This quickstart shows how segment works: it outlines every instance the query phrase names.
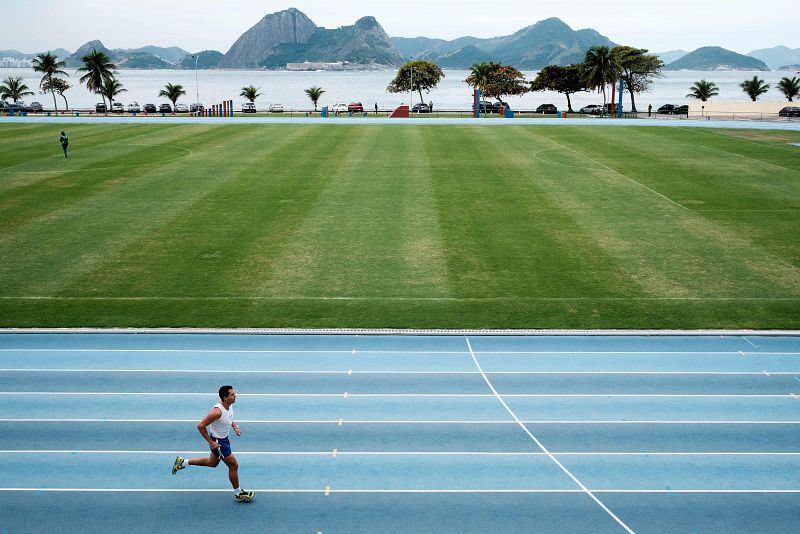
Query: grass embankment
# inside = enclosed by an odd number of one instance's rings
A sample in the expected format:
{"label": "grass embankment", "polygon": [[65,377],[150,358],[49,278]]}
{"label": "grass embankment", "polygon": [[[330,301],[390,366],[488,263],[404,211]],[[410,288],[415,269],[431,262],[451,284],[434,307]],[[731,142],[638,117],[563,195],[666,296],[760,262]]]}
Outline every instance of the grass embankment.
{"label": "grass embankment", "polygon": [[70,125],[71,158],[61,158],[57,126],[8,124],[0,126],[0,326],[398,327],[455,328],[800,328],[800,148],[786,143],[800,140],[800,134],[667,128],[507,126],[255,125]]}

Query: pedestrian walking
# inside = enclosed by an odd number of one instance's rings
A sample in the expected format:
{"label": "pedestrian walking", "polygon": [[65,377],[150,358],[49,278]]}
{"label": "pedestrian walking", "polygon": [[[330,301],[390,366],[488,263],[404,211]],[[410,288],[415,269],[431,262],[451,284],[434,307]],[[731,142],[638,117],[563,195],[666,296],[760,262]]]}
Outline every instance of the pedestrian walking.
{"label": "pedestrian walking", "polygon": [[64,157],[67,158],[68,156],[68,146],[69,142],[67,134],[63,131],[62,130],[60,137],[60,142],[64,153]]}
{"label": "pedestrian walking", "polygon": [[[206,457],[194,458],[187,460],[179,456],[175,460],[172,470],[173,475],[190,465],[197,466],[216,468],[221,461],[227,465],[229,470],[229,479],[233,488],[236,501],[243,502],[250,502],[254,496],[254,491],[245,491],[240,488],[238,473],[238,461],[232,453],[229,437],[230,429],[233,429],[237,436],[241,436],[240,429],[233,419],[233,411],[232,407],[237,397],[232,386],[226,385],[219,388],[219,394],[220,400],[198,424],[197,429],[210,448],[210,455]],[[210,426],[211,432],[207,432]]]}
{"label": "pedestrian walking", "polygon": [[375,104],[375,114],[377,115],[379,110],[377,101]]}

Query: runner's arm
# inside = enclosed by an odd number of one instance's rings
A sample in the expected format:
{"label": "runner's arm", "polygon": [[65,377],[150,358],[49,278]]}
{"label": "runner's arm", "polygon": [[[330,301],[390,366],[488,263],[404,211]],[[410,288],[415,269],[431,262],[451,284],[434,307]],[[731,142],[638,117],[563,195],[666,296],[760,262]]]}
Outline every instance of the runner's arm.
{"label": "runner's arm", "polygon": [[215,441],[211,439],[207,430],[207,426],[221,417],[221,409],[214,407],[209,412],[205,417],[205,418],[198,423],[197,428],[201,435],[207,442],[212,449],[213,449],[219,446]]}

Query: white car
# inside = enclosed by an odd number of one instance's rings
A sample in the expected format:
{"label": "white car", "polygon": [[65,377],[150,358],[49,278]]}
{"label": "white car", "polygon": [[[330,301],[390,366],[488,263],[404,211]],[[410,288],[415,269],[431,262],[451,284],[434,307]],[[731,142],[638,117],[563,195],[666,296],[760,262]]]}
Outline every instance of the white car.
{"label": "white car", "polygon": [[136,102],[132,102],[134,103],[130,103],[127,107],[127,111],[130,113],[140,113],[141,109],[138,103]]}
{"label": "white car", "polygon": [[284,107],[280,104],[271,104],[269,107],[269,112],[276,113],[281,113],[284,111]]}
{"label": "white car", "polygon": [[245,102],[244,104],[243,102],[241,109],[243,113],[256,113],[256,106],[254,102]]}
{"label": "white car", "polygon": [[119,102],[113,102],[112,104],[111,111],[114,113],[122,113],[126,110],[123,104]]}
{"label": "white car", "polygon": [[585,106],[578,111],[582,114],[598,115],[602,114],[602,105],[597,105],[594,104]]}
{"label": "white car", "polygon": [[332,105],[331,111],[336,112],[348,112],[348,105],[344,103],[338,103],[333,106]]}
{"label": "white car", "polygon": [[185,104],[176,104],[175,108],[175,112],[180,113],[188,113],[189,111],[189,107]]}

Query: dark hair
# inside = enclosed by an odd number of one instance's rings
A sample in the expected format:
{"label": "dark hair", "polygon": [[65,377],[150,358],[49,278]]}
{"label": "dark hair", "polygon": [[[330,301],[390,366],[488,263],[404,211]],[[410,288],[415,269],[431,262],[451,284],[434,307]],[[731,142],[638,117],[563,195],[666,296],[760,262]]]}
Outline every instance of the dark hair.
{"label": "dark hair", "polygon": [[61,135],[65,135],[65,132],[63,131],[62,130]]}
{"label": "dark hair", "polygon": [[225,385],[219,388],[219,396],[221,400],[223,400],[229,396],[229,391],[234,387],[230,385]]}

